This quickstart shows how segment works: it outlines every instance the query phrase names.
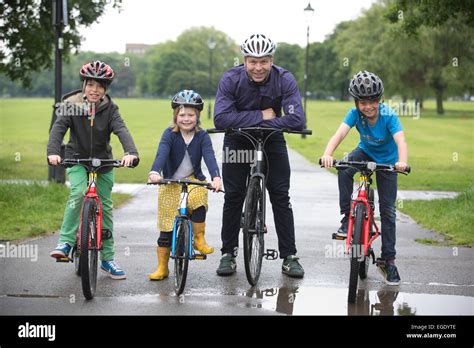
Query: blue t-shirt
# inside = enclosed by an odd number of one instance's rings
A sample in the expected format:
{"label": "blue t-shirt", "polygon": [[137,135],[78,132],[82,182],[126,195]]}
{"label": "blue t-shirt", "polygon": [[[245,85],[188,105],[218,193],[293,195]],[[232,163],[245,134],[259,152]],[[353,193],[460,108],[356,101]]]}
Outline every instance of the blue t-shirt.
{"label": "blue t-shirt", "polygon": [[350,110],[346,116],[343,122],[347,124],[351,128],[355,126],[360,135],[360,141],[358,146],[369,156],[376,162],[382,164],[395,164],[398,160],[398,148],[393,136],[396,133],[403,130],[398,116],[394,110],[384,104],[380,104],[378,119],[374,126],[370,126],[366,118],[364,122],[358,111],[355,107]]}

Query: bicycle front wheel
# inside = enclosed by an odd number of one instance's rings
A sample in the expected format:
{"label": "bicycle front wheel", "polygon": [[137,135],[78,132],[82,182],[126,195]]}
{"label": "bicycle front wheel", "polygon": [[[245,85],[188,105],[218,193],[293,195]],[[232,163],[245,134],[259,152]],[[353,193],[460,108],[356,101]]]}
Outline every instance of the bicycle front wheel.
{"label": "bicycle front wheel", "polygon": [[348,297],[348,303],[354,303],[355,301],[357,290],[360,265],[361,260],[364,258],[363,251],[362,238],[363,222],[365,214],[365,207],[363,203],[358,203],[355,207],[355,214],[352,235],[351,249],[350,266],[349,288]]}
{"label": "bicycle front wheel", "polygon": [[174,269],[175,277],[174,281],[175,285],[175,291],[177,295],[180,295],[184,290],[185,285],[187,276],[189,260],[190,250],[190,234],[189,225],[188,221],[184,220],[180,220],[177,225],[176,236],[174,262]]}
{"label": "bicycle front wheel", "polygon": [[98,252],[96,234],[97,202],[93,199],[87,199],[84,204],[82,214],[81,243],[80,249],[79,264],[80,272],[81,276],[83,293],[86,299],[89,300],[93,298],[95,293],[97,279],[98,257]]}
{"label": "bicycle front wheel", "polygon": [[264,218],[263,203],[264,203],[263,180],[257,176],[250,179],[245,202],[243,221],[243,244],[245,269],[248,282],[253,286],[257,284],[260,275],[264,250],[264,233],[263,229],[264,225],[263,216]]}

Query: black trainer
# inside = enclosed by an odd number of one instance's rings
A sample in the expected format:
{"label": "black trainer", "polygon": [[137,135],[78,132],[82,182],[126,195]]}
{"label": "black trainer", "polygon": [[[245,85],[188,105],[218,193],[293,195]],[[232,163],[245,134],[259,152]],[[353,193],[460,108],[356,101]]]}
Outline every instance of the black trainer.
{"label": "black trainer", "polygon": [[219,266],[216,272],[220,276],[225,276],[230,275],[236,272],[236,266],[237,268],[235,257],[234,257],[229,253],[225,253],[221,258]]}
{"label": "black trainer", "polygon": [[348,225],[349,219],[349,214],[345,214],[341,221],[341,225],[338,230],[336,234],[339,238],[340,237],[346,238],[347,236]]}
{"label": "black trainer", "polygon": [[389,285],[399,285],[401,281],[398,271],[397,267],[393,264],[390,264],[382,261],[378,261],[377,263],[377,267],[380,272],[384,278],[385,283]]}
{"label": "black trainer", "polygon": [[282,273],[283,273],[291,277],[298,278],[303,278],[304,274],[304,270],[302,266],[298,263],[299,258],[294,255],[288,255],[284,260],[282,264]]}

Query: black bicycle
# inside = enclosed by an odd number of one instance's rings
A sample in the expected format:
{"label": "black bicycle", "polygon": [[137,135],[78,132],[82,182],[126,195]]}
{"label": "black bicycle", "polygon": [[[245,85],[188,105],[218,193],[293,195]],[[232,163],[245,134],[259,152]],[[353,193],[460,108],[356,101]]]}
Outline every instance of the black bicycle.
{"label": "black bicycle", "polygon": [[242,217],[241,226],[243,233],[243,243],[245,270],[248,282],[252,286],[257,284],[261,271],[263,257],[268,260],[276,260],[278,257],[278,252],[273,249],[264,250],[264,234],[268,231],[265,224],[266,180],[266,170],[269,166],[263,161],[266,156],[264,149],[267,140],[273,135],[277,133],[302,134],[311,135],[313,131],[309,130],[297,131],[285,129],[254,127],[247,127],[243,128],[228,128],[223,130],[211,129],[207,130],[208,133],[220,133],[241,135],[248,139],[253,146],[256,154],[255,162],[251,169],[247,182],[246,197]]}

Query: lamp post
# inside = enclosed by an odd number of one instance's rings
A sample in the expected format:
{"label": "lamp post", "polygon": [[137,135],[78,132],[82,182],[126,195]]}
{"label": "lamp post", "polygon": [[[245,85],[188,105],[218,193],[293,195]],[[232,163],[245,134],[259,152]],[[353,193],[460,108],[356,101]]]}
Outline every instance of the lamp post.
{"label": "lamp post", "polygon": [[208,89],[211,99],[209,100],[208,115],[208,119],[211,119],[212,101],[212,92],[211,94],[212,86],[212,54],[213,50],[216,46],[216,43],[213,37],[210,37],[207,42],[209,50],[209,78]]}
{"label": "lamp post", "polygon": [[[303,107],[304,117],[304,129],[308,128],[307,127],[307,89],[308,71],[308,67],[309,45],[309,39],[310,25],[314,11],[309,1],[307,6],[304,10],[305,17],[305,21],[307,26],[307,35],[306,50],[305,59],[304,82],[304,103]],[[304,134],[302,134],[302,138],[304,138],[307,136]]]}
{"label": "lamp post", "polygon": [[[61,102],[62,86],[62,51],[64,48],[64,40],[62,36],[64,27],[68,25],[68,15],[67,0],[53,0],[52,7],[52,22],[55,33],[55,103],[53,107],[53,111],[49,130],[50,132],[56,119],[56,106]],[[48,180],[60,183],[65,183],[65,171],[64,167],[58,166],[48,166]],[[61,158],[64,158],[65,145],[61,143]]]}

